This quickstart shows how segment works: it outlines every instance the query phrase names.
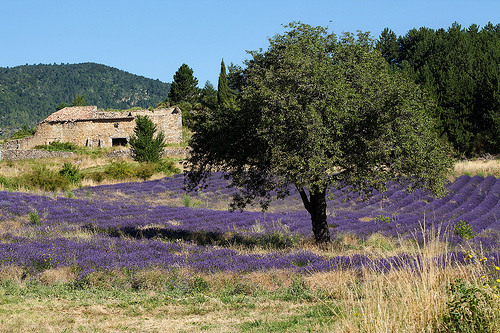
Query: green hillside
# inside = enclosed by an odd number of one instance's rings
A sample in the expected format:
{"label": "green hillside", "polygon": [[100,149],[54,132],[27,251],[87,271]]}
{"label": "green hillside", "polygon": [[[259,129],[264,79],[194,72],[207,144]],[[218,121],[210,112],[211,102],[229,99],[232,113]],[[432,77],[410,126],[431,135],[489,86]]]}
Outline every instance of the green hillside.
{"label": "green hillside", "polygon": [[56,111],[56,107],[62,103],[70,104],[74,99],[76,95],[85,95],[85,99],[88,105],[96,105],[100,108],[125,109],[133,107],[153,107],[160,102],[164,101],[170,89],[170,84],[136,75],[111,67],[94,63],[82,63],[80,64],[27,65],[10,68],[0,68],[0,127],[3,131],[4,136],[25,125],[32,127],[52,113]]}

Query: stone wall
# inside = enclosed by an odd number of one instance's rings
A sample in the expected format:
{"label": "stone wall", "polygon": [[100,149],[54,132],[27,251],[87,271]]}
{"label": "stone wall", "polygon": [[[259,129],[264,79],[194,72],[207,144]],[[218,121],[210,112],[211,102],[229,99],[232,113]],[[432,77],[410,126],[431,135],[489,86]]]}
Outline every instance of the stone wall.
{"label": "stone wall", "polygon": [[41,150],[37,150],[29,149],[31,150],[19,149],[2,149],[0,152],[0,160],[12,161],[17,160],[34,159],[54,157],[67,157],[76,156],[76,154],[72,152],[50,151]]}
{"label": "stone wall", "polygon": [[[63,157],[61,158],[77,156],[72,152],[51,151],[30,149],[0,149],[0,160],[9,161],[31,159],[48,158]],[[185,158],[189,153],[189,149],[177,148],[166,148],[162,155],[165,157],[172,157]],[[115,159],[131,158],[131,150],[118,150],[109,153],[104,156],[106,157]]]}

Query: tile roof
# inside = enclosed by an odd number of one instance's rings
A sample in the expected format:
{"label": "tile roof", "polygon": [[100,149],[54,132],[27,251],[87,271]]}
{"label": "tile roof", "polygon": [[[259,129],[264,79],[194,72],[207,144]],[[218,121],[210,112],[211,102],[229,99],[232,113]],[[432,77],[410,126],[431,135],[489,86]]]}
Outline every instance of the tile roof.
{"label": "tile roof", "polygon": [[93,118],[94,114],[97,110],[97,106],[77,106],[73,107],[66,107],[52,114],[42,122],[53,122],[83,120],[89,120]]}

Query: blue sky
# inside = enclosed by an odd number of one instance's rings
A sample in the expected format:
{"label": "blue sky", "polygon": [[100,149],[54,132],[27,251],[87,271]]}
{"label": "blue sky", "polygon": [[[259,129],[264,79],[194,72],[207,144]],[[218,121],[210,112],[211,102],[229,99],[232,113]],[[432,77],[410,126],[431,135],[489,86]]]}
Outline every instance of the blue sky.
{"label": "blue sky", "polygon": [[269,46],[267,38],[285,31],[282,25],[296,20],[315,26],[329,26],[332,31],[338,34],[344,31],[369,31],[376,38],[386,26],[398,35],[403,35],[413,28],[426,27],[436,29],[450,27],[455,20],[465,28],[473,23],[483,26],[489,22],[500,24],[500,0],[444,0],[400,1],[368,0],[341,1],[311,0],[306,1],[290,0],[286,1],[264,0],[90,0],[0,0],[0,46],[0,67],[11,67],[27,64],[38,64],[95,62],[118,68],[131,73],[171,83],[177,69],[184,63],[193,69],[201,88],[208,79],[216,86],[222,57],[227,65],[231,63],[242,65],[243,60],[250,58],[245,50],[257,50]]}

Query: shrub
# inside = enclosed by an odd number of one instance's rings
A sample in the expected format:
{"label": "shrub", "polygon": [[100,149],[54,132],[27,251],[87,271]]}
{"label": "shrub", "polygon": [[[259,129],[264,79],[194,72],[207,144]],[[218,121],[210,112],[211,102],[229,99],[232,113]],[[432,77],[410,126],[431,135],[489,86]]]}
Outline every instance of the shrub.
{"label": "shrub", "polygon": [[1,184],[6,188],[12,191],[14,190],[18,190],[19,188],[19,179],[17,178],[15,178],[0,176],[0,184]]}
{"label": "shrub", "polygon": [[74,166],[70,163],[64,163],[62,168],[59,172],[59,174],[69,180],[70,183],[75,184],[79,182],[82,178],[82,176],[78,167]]}
{"label": "shrub", "polygon": [[160,172],[165,174],[168,176],[179,173],[181,172],[179,168],[176,167],[174,161],[170,160],[160,159],[156,164],[156,172]]}
{"label": "shrub", "polygon": [[29,216],[30,222],[32,225],[36,225],[36,226],[40,225],[40,218],[38,213],[36,209],[32,209],[31,211],[30,209]]}
{"label": "shrub", "polygon": [[105,177],[105,176],[104,172],[100,171],[96,171],[94,172],[86,173],[85,178],[91,179],[97,182],[101,182]]}
{"label": "shrub", "polygon": [[64,142],[54,141],[47,145],[38,145],[33,148],[37,149],[51,151],[73,151],[73,152],[79,149],[79,147],[78,146],[74,144],[69,142]]}
{"label": "shrub", "polygon": [[10,138],[11,140],[20,139],[31,136],[36,132],[36,127],[30,129],[26,126],[28,125],[23,125],[22,129],[19,130],[13,134],[12,135]]}
{"label": "shrub", "polygon": [[476,286],[465,284],[461,279],[457,279],[451,283],[448,290],[452,298],[447,303],[447,312],[443,318],[443,331],[450,332],[494,332],[494,315],[487,293]]}
{"label": "shrub", "polygon": [[29,188],[38,188],[47,191],[55,191],[59,189],[65,190],[69,188],[70,184],[69,180],[63,176],[56,172],[47,169],[45,165],[33,168],[32,171],[21,176],[19,181],[19,185]]}
{"label": "shrub", "polygon": [[135,177],[135,173],[133,169],[130,164],[125,161],[120,161],[122,162],[114,162],[107,166],[104,172],[105,175],[112,179],[116,179],[117,180],[131,178]]}
{"label": "shrub", "polygon": [[454,227],[454,232],[459,236],[465,240],[468,240],[473,238],[477,235],[473,232],[472,226],[467,223],[466,221],[460,220]]}
{"label": "shrub", "polygon": [[155,172],[157,168],[158,167],[154,164],[150,163],[141,163],[140,165],[135,168],[134,172],[136,176],[144,180],[146,180],[150,178]]}

